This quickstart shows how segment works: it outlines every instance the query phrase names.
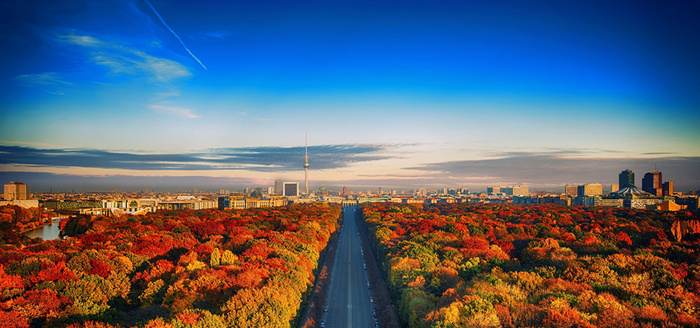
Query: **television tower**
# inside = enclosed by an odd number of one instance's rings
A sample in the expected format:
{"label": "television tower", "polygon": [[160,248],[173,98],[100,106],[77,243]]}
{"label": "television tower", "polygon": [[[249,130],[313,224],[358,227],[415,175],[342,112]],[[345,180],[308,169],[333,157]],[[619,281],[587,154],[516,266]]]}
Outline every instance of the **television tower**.
{"label": "television tower", "polygon": [[307,198],[309,194],[308,179],[308,169],[310,165],[308,161],[308,150],[307,133],[305,133],[305,162],[303,166],[304,166],[305,172],[305,191]]}

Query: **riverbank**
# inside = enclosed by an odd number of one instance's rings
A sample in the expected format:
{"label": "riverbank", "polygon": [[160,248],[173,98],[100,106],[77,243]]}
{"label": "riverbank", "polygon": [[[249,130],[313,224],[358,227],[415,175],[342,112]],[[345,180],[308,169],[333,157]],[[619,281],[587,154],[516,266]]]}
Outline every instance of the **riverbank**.
{"label": "riverbank", "polygon": [[69,216],[57,216],[59,217],[54,217],[49,220],[41,225],[30,229],[26,229],[20,232],[20,234],[28,237],[33,239],[36,238],[41,238],[44,240],[51,240],[60,239],[60,224],[61,220],[67,219]]}

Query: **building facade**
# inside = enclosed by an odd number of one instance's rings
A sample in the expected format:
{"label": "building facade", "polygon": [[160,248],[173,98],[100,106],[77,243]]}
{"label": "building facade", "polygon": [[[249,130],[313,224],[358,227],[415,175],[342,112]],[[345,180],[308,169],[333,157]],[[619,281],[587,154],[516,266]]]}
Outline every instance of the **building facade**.
{"label": "building facade", "polygon": [[619,174],[619,189],[623,189],[634,186],[635,184],[635,179],[634,174],[631,170],[627,169],[626,169]]}
{"label": "building facade", "polygon": [[277,195],[283,195],[283,181],[278,179],[279,180],[275,180],[275,184],[274,188],[276,196]]}
{"label": "building facade", "polygon": [[29,190],[28,186],[21,182],[12,182],[4,185],[4,199],[9,201],[12,200],[24,200],[29,198]]}
{"label": "building facade", "polygon": [[673,182],[669,181],[670,182],[665,182],[663,183],[662,188],[663,196],[665,197],[674,195],[674,186]]}
{"label": "building facade", "polygon": [[218,200],[192,200],[188,201],[168,201],[160,202],[159,205],[162,208],[168,210],[182,210],[187,209],[200,210],[207,209],[218,208]]}
{"label": "building facade", "polygon": [[611,184],[611,192],[615,192],[619,190],[620,188],[619,189],[619,184]]}
{"label": "building facade", "polygon": [[602,195],[602,184],[598,183],[589,183],[591,184],[586,184],[579,186],[578,191],[578,195],[581,196],[597,196]]}
{"label": "building facade", "polygon": [[291,197],[298,197],[299,195],[299,183],[297,182],[284,182],[283,185],[283,192],[282,196]]}
{"label": "building facade", "polygon": [[650,172],[646,172],[643,178],[642,183],[642,190],[647,192],[658,197],[663,196],[663,192],[662,187],[663,183],[662,178],[662,173],[656,170]]}
{"label": "building facade", "polygon": [[578,186],[576,185],[566,185],[565,188],[565,195],[567,196],[571,196],[573,197],[578,196]]}

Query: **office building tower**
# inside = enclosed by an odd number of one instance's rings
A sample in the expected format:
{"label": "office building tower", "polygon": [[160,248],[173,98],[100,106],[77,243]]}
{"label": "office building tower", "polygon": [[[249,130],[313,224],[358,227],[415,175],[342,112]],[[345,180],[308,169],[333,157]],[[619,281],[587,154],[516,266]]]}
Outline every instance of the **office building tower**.
{"label": "office building tower", "polygon": [[602,184],[598,183],[592,183],[590,184],[586,184],[579,186],[578,191],[579,196],[595,196],[602,195]]}
{"label": "office building tower", "polygon": [[620,188],[619,189],[619,184],[611,184],[611,192],[615,192],[619,190]]}
{"label": "office building tower", "polygon": [[275,180],[275,184],[274,188],[276,196],[277,195],[283,195],[284,190],[283,189],[283,181],[278,179],[279,180]]}
{"label": "office building tower", "polygon": [[522,196],[529,195],[528,188],[529,187],[522,185],[518,185],[520,186],[513,186],[501,187],[501,192],[505,192],[507,195],[512,196]]}
{"label": "office building tower", "polygon": [[674,183],[669,181],[670,182],[664,182],[662,186],[662,192],[664,197],[669,196],[673,196],[674,194]]}
{"label": "office building tower", "polygon": [[494,194],[500,193],[504,194],[508,196],[525,196],[529,195],[529,187],[525,185],[520,185],[518,186],[507,186],[491,187],[487,187],[487,193],[490,189],[489,195]]}
{"label": "office building tower", "polygon": [[578,195],[578,186],[576,185],[566,185],[565,188],[565,195],[568,196],[572,196],[574,197]]}
{"label": "office building tower", "polygon": [[23,200],[28,199],[29,195],[29,190],[28,186],[21,182],[12,182],[4,185],[4,200]]}
{"label": "office building tower", "polygon": [[284,182],[283,185],[283,196],[288,196],[286,197],[295,196],[299,196],[299,183],[297,182]]}
{"label": "office building tower", "polygon": [[661,172],[655,170],[650,172],[646,172],[643,178],[642,183],[642,190],[647,192],[660,198],[663,194],[662,185],[663,185]]}
{"label": "office building tower", "polygon": [[630,187],[634,187],[635,185],[634,181],[635,181],[634,173],[630,170],[629,169],[622,171],[619,175],[619,189],[624,189]]}

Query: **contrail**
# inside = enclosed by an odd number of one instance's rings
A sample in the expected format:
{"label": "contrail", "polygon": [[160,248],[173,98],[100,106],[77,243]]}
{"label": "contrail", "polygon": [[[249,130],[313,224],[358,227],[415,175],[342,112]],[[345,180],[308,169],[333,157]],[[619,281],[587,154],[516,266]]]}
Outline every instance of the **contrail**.
{"label": "contrail", "polygon": [[182,45],[184,48],[191,56],[193,58],[205,69],[207,69],[207,67],[190,51],[181,39],[167,24],[148,0],[144,0],[163,24],[177,39]]}

